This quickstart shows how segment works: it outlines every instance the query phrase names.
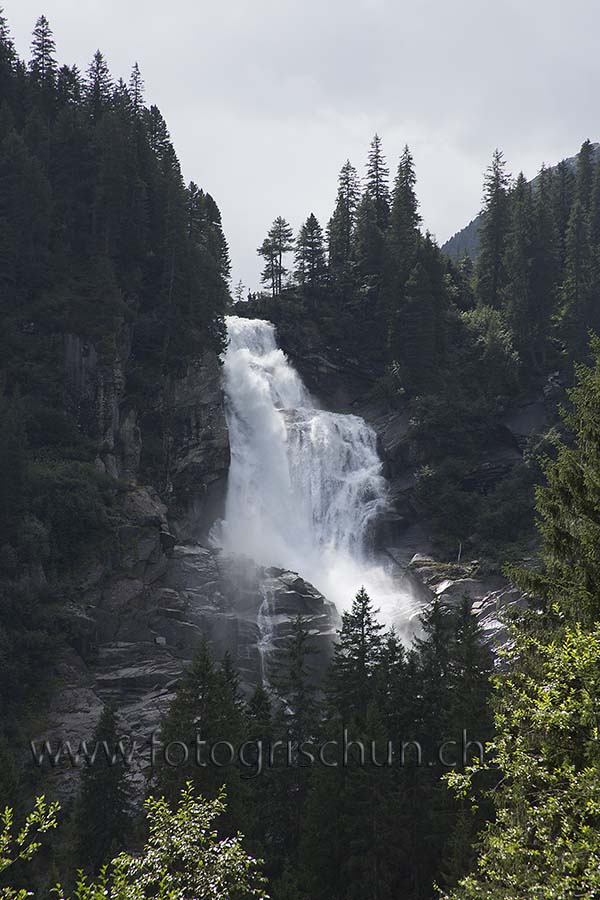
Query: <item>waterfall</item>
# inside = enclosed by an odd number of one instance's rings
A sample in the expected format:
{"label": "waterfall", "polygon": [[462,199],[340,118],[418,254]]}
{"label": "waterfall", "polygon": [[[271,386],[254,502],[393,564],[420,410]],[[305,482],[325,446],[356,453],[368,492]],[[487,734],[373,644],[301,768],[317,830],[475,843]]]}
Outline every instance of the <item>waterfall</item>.
{"label": "waterfall", "polygon": [[229,343],[224,362],[224,382],[231,451],[231,462],[222,543],[228,551],[244,554],[265,565],[276,565],[297,571],[342,609],[348,608],[356,591],[364,585],[387,622],[405,623],[413,610],[411,601],[398,587],[385,567],[374,559],[369,540],[375,520],[388,504],[388,489],[377,450],[375,431],[362,419],[353,415],[342,415],[319,409],[277,343],[274,326],[267,321],[230,316],[227,320]]}

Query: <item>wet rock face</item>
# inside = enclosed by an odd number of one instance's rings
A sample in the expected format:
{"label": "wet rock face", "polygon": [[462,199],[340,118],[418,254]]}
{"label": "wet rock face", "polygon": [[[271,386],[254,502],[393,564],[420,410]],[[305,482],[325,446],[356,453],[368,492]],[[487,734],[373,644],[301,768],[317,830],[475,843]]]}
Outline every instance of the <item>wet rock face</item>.
{"label": "wet rock face", "polygon": [[[205,536],[215,520],[223,515],[227,474],[229,466],[229,443],[221,381],[221,365],[215,353],[209,350],[179,377],[162,377],[157,386],[156,396],[148,402],[148,408],[136,408],[127,398],[127,374],[131,351],[131,331],[123,325],[111,360],[102,358],[93,344],[74,334],[65,337],[65,408],[78,423],[83,433],[97,444],[98,454],[96,464],[99,470],[130,483],[151,482],[168,503],[170,519],[175,522],[180,540]],[[141,471],[149,448],[152,458],[161,457],[151,472]]]}
{"label": "wet rock face", "polygon": [[164,398],[161,405],[165,424],[168,445],[170,517],[177,522],[177,533],[181,540],[204,538],[215,520],[223,516],[230,457],[229,441],[222,385],[222,367],[214,353],[206,353],[202,360],[191,366],[183,378],[170,381],[164,392]]}
{"label": "wet rock face", "polygon": [[[173,698],[182,673],[189,666],[203,638],[207,638],[217,661],[228,651],[241,677],[241,687],[248,695],[269,671],[275,669],[284,654],[294,618],[301,613],[309,624],[316,650],[315,667],[319,675],[326,669],[339,620],[336,610],[315,588],[293,572],[274,568],[264,569],[248,559],[198,545],[170,546],[168,558],[161,547],[164,508],[158,499],[137,488],[128,499],[133,523],[122,536],[128,547],[119,573],[97,570],[89,575],[85,596],[87,608],[73,607],[68,618],[68,649],[57,661],[56,673],[61,683],[37,740],[70,741],[75,746],[92,735],[104,705],[110,702],[116,707],[124,733],[143,743],[157,729]],[[68,798],[77,789],[77,771],[61,768],[53,778],[57,793]]]}
{"label": "wet rock face", "polygon": [[431,601],[436,598],[449,606],[457,606],[467,597],[471,603],[473,611],[482,630],[485,642],[497,657],[499,651],[508,646],[509,636],[503,620],[504,613],[515,607],[525,607],[526,601],[522,594],[501,576],[477,574],[477,563],[462,565],[442,563],[422,554],[415,554],[408,566],[407,572],[430,592]]}

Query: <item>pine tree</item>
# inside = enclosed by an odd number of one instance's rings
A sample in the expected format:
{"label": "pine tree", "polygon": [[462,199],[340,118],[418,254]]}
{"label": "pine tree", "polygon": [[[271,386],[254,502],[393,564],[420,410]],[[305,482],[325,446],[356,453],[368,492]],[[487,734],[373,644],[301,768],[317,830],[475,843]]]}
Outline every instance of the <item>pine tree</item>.
{"label": "pine tree", "polygon": [[329,257],[329,265],[331,272],[338,277],[348,274],[347,270],[350,264],[352,248],[352,242],[360,193],[360,186],[357,172],[348,159],[342,168],[339,176],[336,206],[328,227]]}
{"label": "pine tree", "polygon": [[418,659],[420,681],[421,735],[424,741],[432,744],[442,735],[449,724],[450,714],[450,700],[452,693],[450,677],[452,653],[452,632],[453,624],[451,612],[437,598],[421,617],[421,635],[415,639],[414,646]]}
{"label": "pine tree", "polygon": [[363,286],[367,288],[377,287],[383,269],[384,261],[385,237],[378,223],[378,216],[376,203],[369,192],[365,192],[357,208],[356,221],[353,244],[353,255],[357,270],[360,274]]}
{"label": "pine tree", "polygon": [[421,220],[415,191],[416,177],[413,160],[408,146],[406,146],[400,160],[394,182],[389,230],[382,281],[382,308],[381,315],[385,322],[386,341],[389,359],[400,360],[399,335],[401,310],[405,300],[407,282],[415,266],[420,236],[419,227]]}
{"label": "pine tree", "polygon": [[136,120],[140,119],[144,108],[144,81],[142,77],[138,63],[136,62],[133,67],[130,78],[129,85],[129,94],[131,101],[133,115]]}
{"label": "pine tree", "polygon": [[39,86],[43,86],[54,83],[57,72],[57,64],[55,54],[56,48],[51,28],[47,19],[42,14],[37,21],[33,32],[32,49],[30,64],[30,71],[34,79]]}
{"label": "pine tree", "polygon": [[105,110],[109,107],[113,93],[114,87],[107,63],[101,51],[97,50],[87,71],[86,90],[86,98],[92,118],[96,122]]}
{"label": "pine tree", "polygon": [[404,288],[404,295],[399,309],[395,311],[393,320],[390,324],[390,350],[402,376],[403,383],[412,393],[431,384],[435,375],[436,356],[438,336],[436,308],[433,283],[423,263],[419,260],[416,264]]}
{"label": "pine tree", "polygon": [[503,153],[497,149],[494,153],[492,163],[487,171],[484,183],[484,198],[483,223],[480,230],[480,253],[477,265],[477,289],[480,303],[498,308],[500,304],[502,292],[506,284],[505,256],[509,222],[509,206],[508,189],[510,177],[507,173]]}
{"label": "pine tree", "polygon": [[589,220],[582,202],[577,198],[573,205],[567,232],[566,247],[565,275],[561,290],[562,297],[561,328],[570,352],[578,360],[584,356],[587,346],[587,338],[588,328],[592,325],[593,307],[594,299],[592,295],[593,275],[593,260],[590,242]]}
{"label": "pine tree", "polygon": [[295,276],[300,286],[313,296],[324,285],[327,271],[327,265],[325,252],[323,231],[315,215],[311,214],[301,228],[296,241],[295,258],[296,265]]}
{"label": "pine tree", "polygon": [[375,207],[377,226],[385,231],[389,222],[390,214],[389,172],[382,149],[380,138],[376,133],[370,147],[367,166],[366,192],[371,198]]}
{"label": "pine tree", "polygon": [[236,302],[242,302],[246,293],[246,287],[241,279],[240,279],[237,284],[234,290],[234,294]]}
{"label": "pine tree", "polygon": [[[75,807],[73,824],[76,836],[76,857],[79,864],[92,869],[95,874],[121,848],[126,844],[131,826],[131,792],[127,765],[117,745],[120,738],[116,713],[112,707],[105,706],[92,739],[92,748],[97,751],[95,759],[82,772],[80,794]],[[122,747],[126,753],[126,741]]]}
{"label": "pine tree", "polygon": [[84,84],[78,66],[61,66],[58,72],[56,92],[59,108],[63,108],[67,106],[77,107],[81,101],[84,90]]}
{"label": "pine tree", "polygon": [[531,189],[521,172],[511,194],[511,218],[506,240],[504,267],[506,275],[506,283],[504,289],[504,304],[512,331],[515,346],[521,355],[535,358],[543,337],[543,328],[546,323],[540,320],[543,313],[534,308],[535,297],[532,279],[532,268],[534,233],[533,215]]}
{"label": "pine tree", "polygon": [[[216,796],[222,784],[227,783],[232,814],[238,816],[240,792],[239,770],[230,764],[227,754],[218,758],[215,766],[210,757],[211,745],[228,740],[234,748],[239,746],[244,733],[244,723],[238,681],[229,660],[220,667],[215,666],[207,641],[203,640],[194,661],[182,680],[161,728],[161,742],[164,748],[172,743],[172,754],[179,754],[178,765],[174,766],[161,758],[158,773],[158,784],[168,797],[175,797],[187,781],[192,781],[201,789],[204,796]],[[187,753],[181,743],[186,745]]]}
{"label": "pine tree", "polygon": [[310,664],[310,659],[316,652],[308,622],[299,614],[292,623],[290,636],[287,642],[285,658],[276,671],[274,679],[275,686],[282,703],[282,717],[284,726],[290,740],[298,744],[310,740],[314,737],[318,720],[317,690],[314,670]]}
{"label": "pine tree", "polygon": [[266,285],[270,285],[272,296],[275,297],[277,293],[279,277],[277,249],[274,244],[269,238],[265,238],[260,248],[257,249],[258,254],[264,258],[265,266],[261,275],[261,282]]}
{"label": "pine tree", "polygon": [[592,366],[576,365],[576,386],[570,391],[571,411],[565,414],[566,425],[575,437],[574,443],[561,443],[555,460],[547,458],[544,468],[547,483],[537,490],[537,507],[544,547],[544,570],[537,574],[518,573],[519,581],[537,596],[544,598],[548,609],[554,607],[573,620],[590,624],[596,622],[600,615],[600,572],[598,568],[596,550],[600,536],[600,489],[596,474],[600,469],[600,340],[594,336],[591,346],[594,361]]}
{"label": "pine tree", "polygon": [[266,284],[271,283],[271,287],[273,296],[281,295],[283,282],[288,270],[283,265],[284,255],[294,249],[292,228],[283,217],[277,217],[273,223],[264,242],[257,252],[265,259],[266,265],[261,280]]}
{"label": "pine tree", "polygon": [[[491,793],[495,815],[479,840],[477,866],[450,896],[455,900],[478,900],[482,897],[593,897],[597,891],[600,840],[595,811],[600,801],[597,752],[597,708],[600,695],[600,632],[598,626],[600,587],[596,555],[600,531],[598,486],[600,482],[600,340],[592,340],[593,366],[577,368],[577,383],[570,396],[574,407],[565,420],[573,435],[567,441],[558,443],[556,458],[545,463],[546,485],[539,489],[537,500],[543,543],[542,571],[511,571],[519,586],[546,601],[541,611],[522,614],[513,625],[506,669],[496,677],[495,717],[496,735],[492,745],[493,759],[487,762],[498,768]],[[473,775],[453,776],[456,788],[469,799],[478,796],[479,766]]]}
{"label": "pine tree", "polygon": [[533,249],[531,271],[531,280],[533,307],[532,312],[536,325],[534,333],[535,341],[530,349],[532,364],[535,370],[544,370],[547,358],[547,352],[553,332],[553,321],[556,309],[557,295],[557,288],[560,277],[559,247],[558,236],[552,205],[553,187],[553,175],[543,166],[539,174],[537,191],[534,200],[533,223]]}
{"label": "pine tree", "polygon": [[330,697],[343,722],[349,722],[356,717],[364,723],[376,684],[375,677],[382,650],[383,642],[382,634],[383,626],[378,623],[373,605],[364,587],[357,592],[350,612],[345,612],[342,617],[342,625],[338,641],[335,646],[331,672]]}
{"label": "pine tree", "polygon": [[588,139],[583,144],[577,158],[576,197],[582,205],[587,213],[589,212],[592,193],[594,166],[594,151],[590,140]]}
{"label": "pine tree", "polygon": [[394,243],[395,261],[400,268],[400,281],[407,278],[414,264],[417,242],[418,230],[421,223],[421,217],[418,210],[418,202],[415,191],[416,183],[416,176],[413,159],[409,147],[406,146],[401,157],[394,183],[391,213],[391,230]]}
{"label": "pine tree", "polygon": [[[12,92],[13,82],[13,74],[17,60],[14,44],[7,21],[4,15],[4,10],[0,6],[0,97],[7,100]],[[4,134],[9,132],[0,132]]]}
{"label": "pine tree", "polygon": [[554,219],[556,224],[558,245],[559,272],[563,277],[566,257],[567,230],[575,192],[575,178],[568,164],[563,159],[555,169],[553,199]]}

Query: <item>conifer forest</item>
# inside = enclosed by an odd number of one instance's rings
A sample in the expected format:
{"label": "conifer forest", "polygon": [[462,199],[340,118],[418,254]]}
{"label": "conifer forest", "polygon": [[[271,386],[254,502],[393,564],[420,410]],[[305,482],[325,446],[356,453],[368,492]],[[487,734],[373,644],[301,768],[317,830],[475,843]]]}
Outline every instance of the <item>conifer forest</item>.
{"label": "conifer forest", "polygon": [[[40,14],[26,51],[0,8],[0,900],[102,900],[594,900],[600,893],[600,145],[573,130],[571,154],[519,174],[501,148],[481,160],[481,205],[472,221],[442,244],[429,229],[425,188],[409,127],[402,140],[365,132],[363,158],[348,160],[343,127],[334,136],[339,173],[312,209],[311,168],[289,171],[289,188],[264,189],[265,230],[247,227],[250,264],[228,240],[228,222],[204,180],[202,146],[181,165],[165,116],[146,85],[141,40],[127,78],[115,76],[100,49],[85,68],[62,63],[50,21]],[[249,170],[229,168],[221,176],[241,197]],[[197,116],[217,82],[197,86]],[[306,206],[299,216],[293,182],[306,186]],[[150,78],[154,90],[171,63],[165,56]],[[238,154],[254,150],[240,131]]]}

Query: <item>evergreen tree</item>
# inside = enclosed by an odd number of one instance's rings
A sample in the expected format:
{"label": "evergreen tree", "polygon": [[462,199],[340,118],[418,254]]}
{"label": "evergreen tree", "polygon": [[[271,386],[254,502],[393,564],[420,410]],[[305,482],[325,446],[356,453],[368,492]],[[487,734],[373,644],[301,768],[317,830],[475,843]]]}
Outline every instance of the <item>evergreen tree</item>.
{"label": "evergreen tree", "polygon": [[76,107],[81,101],[84,90],[84,86],[79,69],[75,66],[61,66],[58,72],[56,93],[57,97],[58,105],[61,108],[68,106]]}
{"label": "evergreen tree", "polygon": [[[73,824],[76,836],[76,858],[79,864],[90,868],[95,873],[114,856],[116,852],[126,844],[131,826],[131,794],[127,765],[117,746],[120,739],[116,715],[113,707],[105,706],[92,739],[92,748],[97,752],[94,760],[83,770],[79,797],[75,807]],[[125,742],[122,747],[126,751]]]}
{"label": "evergreen tree", "polygon": [[380,138],[376,133],[370,147],[367,166],[366,191],[375,205],[376,221],[379,228],[385,230],[389,222],[390,212],[389,172],[382,149]]}
{"label": "evergreen tree", "polygon": [[[0,95],[4,100],[8,99],[12,91],[13,83],[13,75],[17,59],[16,53],[8,24],[4,14],[4,10],[0,6]],[[1,134],[6,134],[8,131],[2,131]]]}
{"label": "evergreen tree", "polygon": [[[546,485],[537,492],[543,542],[543,569],[538,572],[513,570],[513,576],[521,587],[546,601],[541,614],[524,614],[513,625],[507,669],[496,678],[496,737],[492,745],[494,763],[498,769],[491,795],[496,813],[482,835],[476,868],[451,895],[456,900],[513,897],[593,897],[597,892],[600,843],[596,819],[599,796],[596,711],[600,689],[600,639],[598,620],[600,590],[597,561],[600,422],[600,341],[593,339],[593,367],[578,366],[576,387],[571,392],[573,408],[566,421],[573,434],[568,443],[559,442],[556,458],[545,463]],[[480,774],[480,766],[452,779],[459,792],[473,798],[479,793],[475,780]]]}
{"label": "evergreen tree", "polygon": [[331,675],[330,697],[343,722],[349,723],[352,719],[357,718],[364,723],[375,686],[375,675],[382,651],[383,641],[382,634],[383,626],[378,623],[373,605],[365,589],[361,588],[356,595],[350,612],[345,612],[342,617],[342,625],[338,641],[335,646]]}
{"label": "evergreen tree", "polygon": [[327,266],[325,252],[323,231],[315,215],[311,214],[302,226],[296,241],[295,258],[296,265],[295,276],[300,286],[312,294],[323,286],[326,278]]}
{"label": "evergreen tree", "polygon": [[338,191],[335,209],[328,226],[329,260],[330,270],[338,277],[348,274],[352,249],[352,242],[360,193],[360,186],[357,172],[348,159],[341,170],[338,181]]}
{"label": "evergreen tree", "polygon": [[477,285],[479,301],[483,304],[497,308],[500,304],[502,292],[506,285],[505,254],[509,223],[509,206],[508,189],[510,176],[506,172],[505,162],[502,152],[497,149],[494,153],[492,162],[486,174],[484,185],[484,205],[483,222],[480,232],[480,253],[477,265]]}
{"label": "evergreen tree", "polygon": [[578,198],[573,205],[567,232],[566,247],[565,276],[561,290],[562,296],[561,329],[571,352],[576,358],[582,358],[587,345],[587,330],[591,325],[594,312],[592,289],[593,281],[593,261],[590,242],[589,222],[584,206]]}
{"label": "evergreen tree", "polygon": [[42,14],[37,21],[33,33],[30,67],[30,71],[36,85],[43,90],[54,87],[58,68],[55,53],[56,48],[51,28],[47,19]]}
{"label": "evergreen tree", "polygon": [[287,643],[285,659],[275,674],[274,682],[282,703],[282,717],[284,726],[290,740],[298,744],[310,740],[314,737],[318,719],[318,709],[316,695],[315,673],[310,663],[310,657],[316,654],[308,622],[299,614],[292,623],[291,635]]}
{"label": "evergreen tree", "polygon": [[269,238],[265,238],[260,248],[257,249],[258,254],[264,258],[265,266],[261,275],[261,282],[266,285],[270,285],[272,295],[274,298],[277,294],[279,278],[278,261],[278,256],[276,246]]}
{"label": "evergreen tree", "polygon": [[534,230],[531,190],[523,174],[519,174],[511,198],[511,218],[506,240],[504,267],[506,282],[504,289],[505,305],[514,340],[515,346],[522,356],[531,353],[534,360],[543,337],[543,329],[547,323],[542,319],[543,313],[534,308],[536,299],[533,285],[532,270]]}
{"label": "evergreen tree", "polygon": [[131,107],[134,118],[137,120],[141,117],[144,107],[144,81],[142,77],[138,63],[136,62],[133,67],[130,78],[129,85],[129,95],[131,102]]}
{"label": "evergreen tree", "polygon": [[420,236],[419,227],[421,221],[415,191],[416,177],[412,155],[406,145],[399,163],[394,183],[391,211],[391,225],[388,235],[388,245],[384,264],[382,290],[382,309],[381,314],[385,321],[388,353],[392,360],[401,358],[401,324],[402,308],[406,298],[406,289],[408,280],[415,267]]}
{"label": "evergreen tree", "polygon": [[583,144],[578,155],[577,160],[576,195],[577,199],[582,205],[587,213],[589,212],[592,193],[594,166],[594,151],[590,140],[588,139]]}
{"label": "evergreen tree", "polygon": [[288,271],[283,264],[284,255],[294,249],[292,228],[283,217],[277,217],[273,223],[264,242],[257,252],[265,259],[266,265],[262,277],[263,283],[271,283],[272,295],[276,296],[281,294],[284,279]]}
{"label": "evergreen tree", "polygon": [[557,232],[559,269],[562,276],[566,260],[566,249],[568,225],[575,192],[575,179],[573,173],[564,159],[556,167],[554,179],[554,196],[553,200],[554,216]]}
{"label": "evergreen tree", "polygon": [[366,190],[357,208],[353,256],[364,287],[377,287],[383,269],[385,241],[384,235],[378,223],[378,216],[376,203],[370,193]]}
{"label": "evergreen tree", "polygon": [[86,96],[92,118],[96,122],[110,104],[114,89],[112,79],[105,59],[101,51],[97,50],[87,71]]}
{"label": "evergreen tree", "polygon": [[161,741],[164,748],[172,744],[172,754],[179,754],[177,765],[169,764],[169,760],[161,758],[158,779],[159,787],[170,797],[175,797],[188,780],[195,783],[205,796],[216,796],[221,786],[226,783],[233,817],[239,816],[241,791],[239,771],[231,762],[226,747],[221,746],[221,756],[216,752],[211,758],[211,748],[218,743],[228,741],[234,748],[240,746],[245,732],[244,714],[239,693],[239,682],[230,662],[226,659],[221,667],[215,666],[206,640],[204,640],[190,668],[183,678],[161,727]]}
{"label": "evergreen tree", "polygon": [[413,159],[409,147],[406,146],[401,157],[394,183],[391,213],[392,236],[397,257],[395,261],[401,268],[400,280],[407,278],[413,266],[416,250],[418,231],[421,221],[421,217],[418,211],[418,202],[415,191],[416,177]]}
{"label": "evergreen tree", "polygon": [[236,302],[242,302],[246,293],[246,287],[241,279],[240,279],[235,287],[234,294]]}
{"label": "evergreen tree", "polygon": [[552,326],[556,308],[558,283],[560,278],[559,241],[552,205],[553,176],[542,166],[538,179],[538,188],[534,199],[533,226],[533,247],[531,271],[531,279],[533,306],[531,313],[535,323],[532,332],[532,345],[529,349],[533,367],[537,370],[543,370],[546,364],[548,348],[552,334]]}
{"label": "evergreen tree", "polygon": [[436,321],[436,308],[432,281],[424,264],[418,260],[405,287],[403,300],[390,325],[390,347],[399,368],[403,383],[412,391],[416,391],[430,384],[435,376],[437,334]]}

